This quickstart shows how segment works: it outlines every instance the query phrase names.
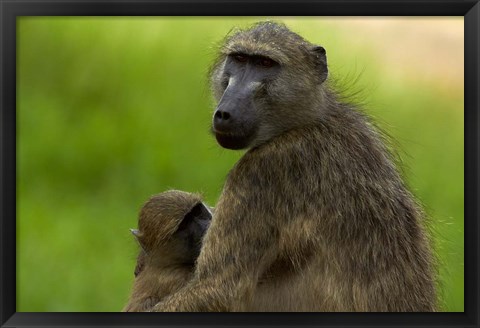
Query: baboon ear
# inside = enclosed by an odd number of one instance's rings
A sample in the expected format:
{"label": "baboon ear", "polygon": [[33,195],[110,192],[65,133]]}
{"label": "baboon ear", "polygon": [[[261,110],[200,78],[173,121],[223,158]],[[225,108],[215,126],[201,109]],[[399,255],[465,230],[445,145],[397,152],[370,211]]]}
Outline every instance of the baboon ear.
{"label": "baboon ear", "polygon": [[138,229],[130,229],[130,231],[134,237],[135,239],[139,244],[142,248],[143,250],[144,248],[142,241],[142,235],[139,231]]}
{"label": "baboon ear", "polygon": [[321,46],[316,45],[312,47],[311,51],[314,57],[314,61],[316,66],[319,78],[320,83],[323,83],[326,79],[328,75],[327,58],[325,49]]}
{"label": "baboon ear", "polygon": [[138,238],[140,233],[139,234],[139,230],[137,229],[129,229],[132,234],[135,238]]}

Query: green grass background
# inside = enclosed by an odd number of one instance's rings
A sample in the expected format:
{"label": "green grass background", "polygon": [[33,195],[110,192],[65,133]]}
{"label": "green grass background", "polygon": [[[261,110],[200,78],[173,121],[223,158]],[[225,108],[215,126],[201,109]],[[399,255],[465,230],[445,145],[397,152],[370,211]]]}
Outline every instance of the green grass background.
{"label": "green grass background", "polygon": [[[243,153],[220,149],[208,132],[213,106],[205,75],[214,55],[217,42],[234,26],[245,26],[261,18],[105,18],[22,17],[18,21],[17,67],[17,311],[119,311],[125,303],[132,283],[136,246],[128,230],[136,226],[137,213],[143,202],[151,195],[170,188],[203,192],[208,203],[215,204],[226,174]],[[424,205],[431,219],[438,257],[441,302],[445,311],[463,311],[463,253],[463,185],[463,62],[437,65],[437,61],[458,51],[463,59],[462,39],[443,32],[451,23],[463,26],[462,18],[418,20],[383,20],[383,28],[375,27],[379,20],[365,18],[356,20],[319,18],[280,19],[309,40],[326,47],[332,77],[347,85],[357,78],[353,90],[361,90],[367,110],[384,129],[394,137],[405,165],[404,174],[412,190]],[[425,50],[431,38],[431,32],[440,42]]]}

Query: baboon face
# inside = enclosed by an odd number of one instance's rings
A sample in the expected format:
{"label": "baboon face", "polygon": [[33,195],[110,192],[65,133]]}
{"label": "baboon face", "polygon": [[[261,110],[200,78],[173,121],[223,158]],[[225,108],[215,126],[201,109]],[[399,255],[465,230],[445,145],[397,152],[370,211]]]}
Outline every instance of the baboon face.
{"label": "baboon face", "polygon": [[235,33],[226,40],[219,57],[213,67],[211,79],[214,93],[218,104],[213,116],[212,131],[221,147],[231,149],[240,149],[255,146],[291,128],[308,122],[314,115],[311,109],[318,97],[318,88],[327,77],[327,71],[325,50],[308,42],[282,25],[270,22],[256,24],[252,29]]}
{"label": "baboon face", "polygon": [[182,263],[194,264],[200,252],[203,237],[207,230],[211,221],[212,215],[203,203],[199,203],[186,215],[180,224],[177,231],[172,235],[172,241]]}
{"label": "baboon face", "polygon": [[213,123],[213,127],[217,141],[221,146],[231,149],[239,149],[247,147],[255,137],[258,129],[258,124],[257,108],[262,88],[265,88],[268,81],[274,79],[278,74],[281,66],[275,61],[270,58],[264,56],[250,55],[240,52],[230,54],[226,57],[224,67],[224,80],[225,90],[214,114]]}

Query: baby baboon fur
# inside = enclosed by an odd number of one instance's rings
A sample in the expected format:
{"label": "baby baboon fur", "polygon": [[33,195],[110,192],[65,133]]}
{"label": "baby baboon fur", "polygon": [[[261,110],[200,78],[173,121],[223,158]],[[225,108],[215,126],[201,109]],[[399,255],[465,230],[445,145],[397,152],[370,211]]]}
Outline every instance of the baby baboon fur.
{"label": "baby baboon fur", "polygon": [[431,251],[423,223],[423,213],[402,180],[381,135],[365,115],[353,105],[344,102],[325,82],[328,74],[326,55],[324,48],[308,42],[283,25],[271,22],[261,22],[248,29],[235,32],[226,38],[211,72],[212,89],[218,103],[213,119],[212,130],[221,146],[232,149],[249,149],[229,173],[202,246],[194,276],[187,285],[155,306],[154,311],[435,311],[436,296]]}
{"label": "baby baboon fur", "polygon": [[147,311],[166,296],[178,290],[186,284],[192,277],[195,262],[198,256],[201,245],[201,240],[211,220],[211,213],[203,204],[199,195],[180,191],[171,190],[151,197],[141,209],[138,222],[138,230],[131,230],[141,247],[134,272],[135,278],[130,298],[123,312],[132,312]]}

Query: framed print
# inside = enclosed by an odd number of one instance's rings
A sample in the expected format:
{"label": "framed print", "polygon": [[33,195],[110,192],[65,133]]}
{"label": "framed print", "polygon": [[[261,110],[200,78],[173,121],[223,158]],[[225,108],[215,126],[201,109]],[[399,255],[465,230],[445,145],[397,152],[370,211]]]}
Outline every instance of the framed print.
{"label": "framed print", "polygon": [[52,326],[316,326],[409,326],[478,327],[478,215],[479,5],[477,1],[305,1],[301,2],[169,1],[1,1],[1,203],[1,327]]}

